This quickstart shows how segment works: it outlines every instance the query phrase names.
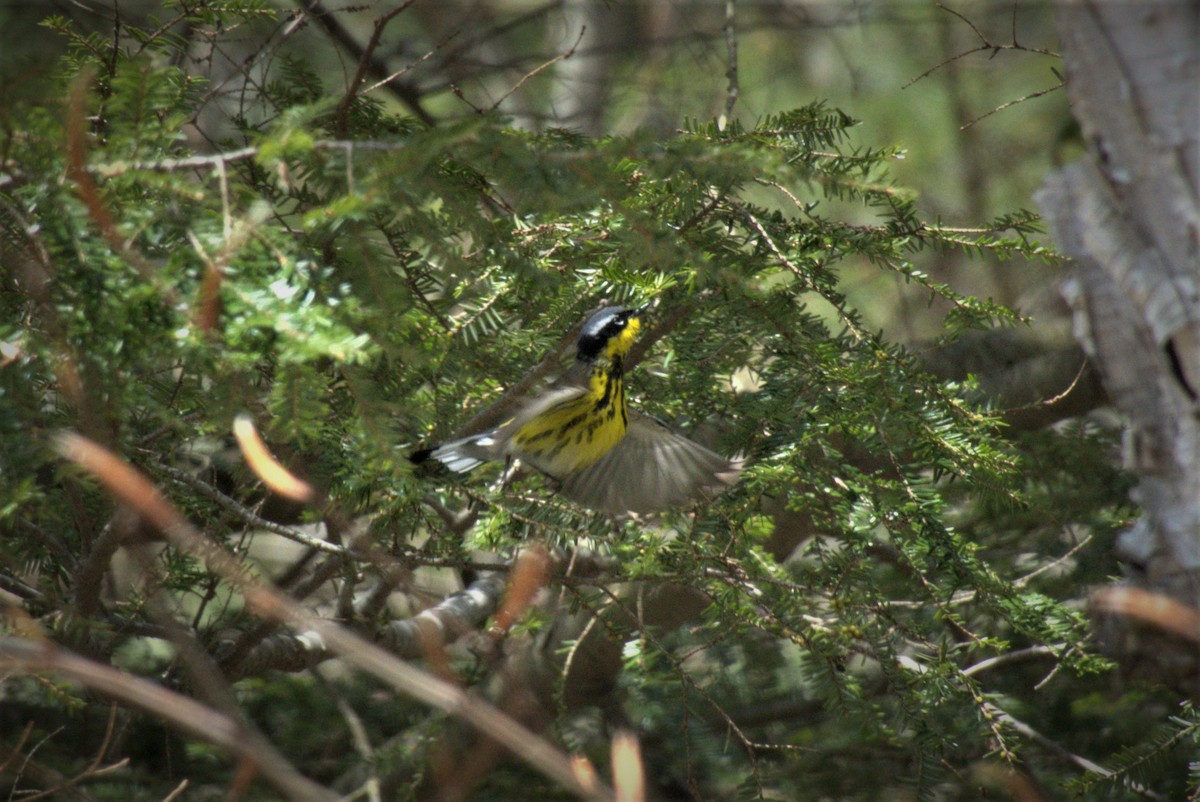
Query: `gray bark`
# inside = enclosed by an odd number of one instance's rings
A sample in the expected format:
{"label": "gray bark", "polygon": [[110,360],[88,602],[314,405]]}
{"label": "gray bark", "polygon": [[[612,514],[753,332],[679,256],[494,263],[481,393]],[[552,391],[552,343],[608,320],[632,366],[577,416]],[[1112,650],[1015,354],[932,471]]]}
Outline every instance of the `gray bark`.
{"label": "gray bark", "polygon": [[[1143,508],[1140,519],[1119,540],[1120,555],[1132,567],[1130,581],[1166,604],[1180,604],[1177,610],[1200,609],[1200,251],[1200,2],[1181,0],[1112,3],[1103,0],[1061,0],[1058,10],[1070,99],[1089,149],[1088,156],[1050,175],[1037,198],[1061,249],[1077,263],[1063,290],[1073,309],[1076,336],[1096,366],[1109,398],[1127,421],[1124,462],[1139,480],[1133,499]],[[1191,633],[1136,605],[1100,604],[1098,618],[1108,646],[1130,666],[1200,696],[1200,633]]]}

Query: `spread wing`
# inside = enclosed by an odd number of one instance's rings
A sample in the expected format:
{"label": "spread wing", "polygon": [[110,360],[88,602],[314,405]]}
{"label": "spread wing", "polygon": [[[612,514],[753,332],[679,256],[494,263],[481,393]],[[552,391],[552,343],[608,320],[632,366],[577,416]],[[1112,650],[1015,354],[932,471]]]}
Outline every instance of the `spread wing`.
{"label": "spread wing", "polygon": [[664,424],[649,416],[631,413],[629,428],[625,437],[599,460],[586,468],[562,478],[560,493],[581,505],[613,515],[653,513],[715,495],[736,482],[742,466],[742,460],[729,460],[672,431]]}

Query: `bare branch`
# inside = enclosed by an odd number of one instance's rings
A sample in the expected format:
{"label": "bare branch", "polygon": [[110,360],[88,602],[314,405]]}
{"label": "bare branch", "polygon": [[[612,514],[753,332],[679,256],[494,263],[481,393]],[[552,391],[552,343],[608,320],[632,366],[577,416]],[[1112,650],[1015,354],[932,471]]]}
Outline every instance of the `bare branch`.
{"label": "bare branch", "polygon": [[418,59],[412,62],[401,69],[390,74],[363,90],[359,93],[360,95],[369,93],[380,87],[388,84],[403,76],[419,65],[427,61],[433,56],[454,38],[458,35],[459,31],[455,31],[436,44],[434,48],[427,52]]}
{"label": "bare branch", "polygon": [[577,47],[586,32],[586,28],[582,28],[575,42],[571,47],[538,66],[521,77],[512,87],[493,103],[491,110],[496,110],[502,102],[519,89],[526,81],[547,68],[574,55]]}
{"label": "bare branch", "polygon": [[190,488],[211,500],[249,526],[279,535],[292,541],[321,552],[349,557],[360,560],[370,560],[370,555],[364,552],[357,552],[337,543],[313,537],[298,529],[291,528],[259,516],[209,483],[185,471],[157,462],[150,465],[153,470],[165,475],[174,481]]}
{"label": "bare branch", "polygon": [[2,637],[0,641],[0,665],[24,671],[49,671],[161,718],[193,737],[212,743],[257,765],[265,777],[290,798],[320,802],[333,802],[339,796],[298,774],[288,764],[275,761],[256,744],[244,737],[244,730],[234,720],[194,700],[146,680],[79,656],[46,641],[36,641],[14,637]]}
{"label": "bare branch", "polygon": [[[412,618],[391,622],[375,633],[374,642],[399,658],[416,659],[425,655],[422,643],[424,627],[432,626],[441,633],[443,642],[449,643],[465,634],[477,630],[496,609],[507,585],[507,576],[502,573],[489,573],[479,578],[467,588],[449,596],[435,606],[425,610]],[[238,666],[238,676],[259,675],[269,670],[286,671],[300,671],[318,664],[332,656],[321,641],[304,632],[293,633],[281,632],[269,637],[248,653]]]}
{"label": "bare branch", "polygon": [[407,696],[463,720],[572,793],[587,800],[612,800],[612,792],[606,788],[592,789],[583,787],[572,769],[569,758],[553,745],[493,706],[447,682],[418,669],[333,622],[307,610],[274,589],[260,582],[239,560],[191,526],[149,480],[115,454],[77,435],[62,433],[56,441],[61,454],[94,475],[114,496],[132,505],[178,548],[198,559],[241,592],[249,608],[266,619],[281,622],[318,640],[349,664],[381,680]]}
{"label": "bare branch", "polygon": [[1034,92],[1004,103],[960,126],[959,131],[966,130],[982,120],[996,113],[1023,102],[1043,96],[1062,88],[1066,86],[1065,80],[1060,82],[1048,88]]}
{"label": "bare branch", "polygon": [[905,83],[901,88],[905,89],[951,63],[979,52],[990,52],[993,57],[998,53],[1004,51],[1020,51],[1029,52],[1056,58],[1062,58],[1059,53],[1047,49],[1027,47],[1018,43],[1016,37],[1015,5],[1012,35],[1012,41],[1007,44],[998,44],[989,40],[972,21],[962,14],[940,3],[936,3],[938,8],[949,13],[965,22],[971,29],[980,41],[980,45],[974,48],[956,54],[942,61]]}
{"label": "bare branch", "polygon": [[348,115],[350,106],[358,95],[358,91],[372,65],[374,53],[380,43],[383,32],[389,23],[412,4],[416,0],[405,0],[401,5],[386,13],[375,21],[371,37],[359,55],[357,71],[347,88],[346,92],[335,111],[335,130],[339,138],[345,138],[348,131]]}
{"label": "bare branch", "polygon": [[1066,648],[1066,644],[1057,644],[1053,647],[1047,646],[1034,646],[999,655],[985,659],[962,670],[962,674],[968,677],[1009,664],[1047,658],[1058,660],[1061,650]]}
{"label": "bare branch", "polygon": [[360,65],[367,64],[367,72],[378,80],[386,80],[385,87],[418,118],[427,125],[433,125],[436,121],[421,105],[422,93],[413,85],[388,78],[391,74],[384,63],[365,52],[363,47],[341,23],[334,12],[324,7],[320,0],[298,0],[298,4],[306,5],[311,15],[335,42],[350,53]]}

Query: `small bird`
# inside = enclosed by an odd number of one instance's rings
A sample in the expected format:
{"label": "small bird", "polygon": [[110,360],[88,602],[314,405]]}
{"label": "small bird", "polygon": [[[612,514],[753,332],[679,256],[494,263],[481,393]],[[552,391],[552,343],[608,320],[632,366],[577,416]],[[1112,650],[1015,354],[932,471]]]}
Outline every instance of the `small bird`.
{"label": "small bird", "polygon": [[486,461],[515,458],[557,481],[560,494],[587,508],[615,516],[658,512],[716,494],[737,480],[742,460],[729,460],[676,433],[655,418],[628,409],[623,381],[624,361],[641,327],[641,310],[612,305],[593,314],[584,325],[578,339],[575,363],[549,389],[519,405],[517,413],[499,427],[412,453],[409,458],[416,464],[433,458],[456,472],[468,472]]}

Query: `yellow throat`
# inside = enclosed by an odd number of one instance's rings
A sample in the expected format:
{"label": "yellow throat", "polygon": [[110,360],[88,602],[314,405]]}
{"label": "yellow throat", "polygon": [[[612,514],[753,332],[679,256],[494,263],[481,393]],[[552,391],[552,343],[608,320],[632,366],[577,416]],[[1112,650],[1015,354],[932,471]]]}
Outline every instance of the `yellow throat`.
{"label": "yellow throat", "polygon": [[623,358],[629,351],[640,329],[640,320],[635,317],[630,319],[625,328],[607,342],[599,355],[591,361],[585,392],[552,407],[538,415],[521,427],[514,437],[516,455],[548,475],[560,478],[585,468],[598,460],[625,437],[628,426],[628,412],[623,383]]}

